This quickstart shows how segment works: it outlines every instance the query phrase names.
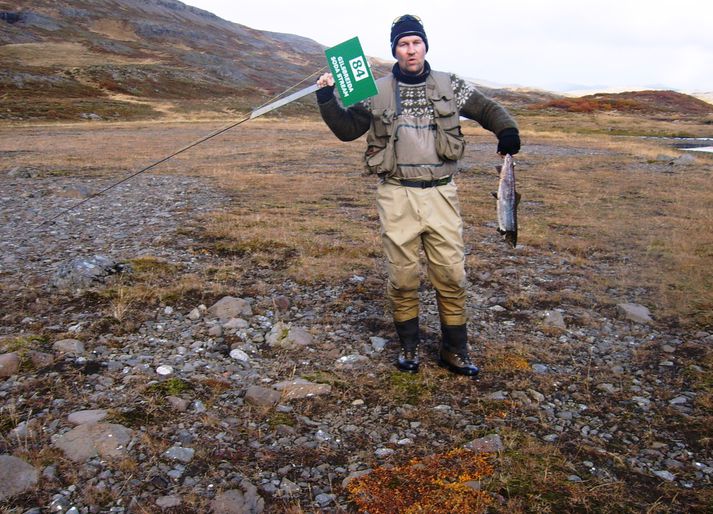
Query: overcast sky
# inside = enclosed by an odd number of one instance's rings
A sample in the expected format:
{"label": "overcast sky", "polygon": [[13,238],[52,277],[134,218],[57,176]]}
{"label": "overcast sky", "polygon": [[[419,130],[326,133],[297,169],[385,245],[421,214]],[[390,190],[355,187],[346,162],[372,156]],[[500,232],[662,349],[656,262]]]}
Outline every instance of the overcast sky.
{"label": "overcast sky", "polygon": [[389,37],[391,23],[396,16],[407,13],[418,15],[423,20],[430,48],[427,58],[434,69],[454,72],[464,77],[504,85],[518,85],[555,90],[643,87],[668,88],[689,92],[713,92],[713,2],[702,0],[680,0],[676,2],[657,0],[510,0],[499,2],[453,0],[409,1],[362,0],[351,2],[336,2],[332,0],[263,0],[247,3],[230,0],[186,0],[188,4],[210,11],[222,18],[257,29],[289,33],[307,37],[327,46],[332,46],[357,35],[367,55],[391,60]]}

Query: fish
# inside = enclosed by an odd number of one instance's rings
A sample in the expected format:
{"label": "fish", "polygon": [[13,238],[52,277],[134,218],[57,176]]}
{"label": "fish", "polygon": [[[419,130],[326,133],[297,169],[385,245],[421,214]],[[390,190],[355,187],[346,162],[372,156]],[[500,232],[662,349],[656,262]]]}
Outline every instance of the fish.
{"label": "fish", "polygon": [[497,199],[497,218],[498,226],[497,231],[502,235],[504,240],[514,248],[517,246],[517,209],[521,196],[516,190],[515,173],[514,169],[515,167],[512,156],[508,154],[504,156],[502,166],[495,166],[499,173],[499,182],[498,191],[491,194]]}

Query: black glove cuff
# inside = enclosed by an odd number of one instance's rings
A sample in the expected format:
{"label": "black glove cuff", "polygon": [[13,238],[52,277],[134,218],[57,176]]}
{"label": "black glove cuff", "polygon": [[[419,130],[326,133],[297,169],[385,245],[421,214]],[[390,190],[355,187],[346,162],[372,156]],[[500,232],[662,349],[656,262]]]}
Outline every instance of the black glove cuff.
{"label": "black glove cuff", "polygon": [[316,91],[317,100],[319,104],[324,104],[331,100],[334,96],[334,86],[326,86],[321,88]]}
{"label": "black glove cuff", "polygon": [[518,128],[513,127],[509,127],[502,130],[497,134],[497,138],[499,139],[505,136],[518,135],[519,135],[519,131]]}

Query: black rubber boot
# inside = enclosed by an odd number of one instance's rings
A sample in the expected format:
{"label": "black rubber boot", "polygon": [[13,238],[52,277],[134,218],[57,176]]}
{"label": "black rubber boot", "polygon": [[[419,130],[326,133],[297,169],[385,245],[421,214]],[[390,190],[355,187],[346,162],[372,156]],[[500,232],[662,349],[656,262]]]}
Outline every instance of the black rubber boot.
{"label": "black rubber boot", "polygon": [[418,372],[419,366],[419,345],[420,341],[419,326],[419,319],[418,317],[402,322],[395,322],[396,329],[400,342],[401,348],[397,362],[397,368],[402,371],[414,373]]}
{"label": "black rubber boot", "polygon": [[454,326],[442,325],[442,335],[443,337],[440,350],[439,364],[454,373],[472,377],[476,377],[479,372],[479,368],[471,361],[468,353],[467,338],[467,329],[465,324]]}

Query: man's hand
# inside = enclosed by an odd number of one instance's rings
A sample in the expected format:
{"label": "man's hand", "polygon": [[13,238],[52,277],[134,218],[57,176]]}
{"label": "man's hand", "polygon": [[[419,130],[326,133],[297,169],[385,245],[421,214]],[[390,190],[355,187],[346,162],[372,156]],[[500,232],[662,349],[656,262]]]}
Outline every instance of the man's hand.
{"label": "man's hand", "polygon": [[328,87],[332,87],[336,84],[335,83],[334,79],[331,73],[327,72],[320,76],[317,81],[317,85],[321,88]]}
{"label": "man's hand", "polygon": [[521,145],[518,128],[506,128],[497,134],[498,140],[497,153],[503,156],[507,154],[514,155],[520,150]]}

